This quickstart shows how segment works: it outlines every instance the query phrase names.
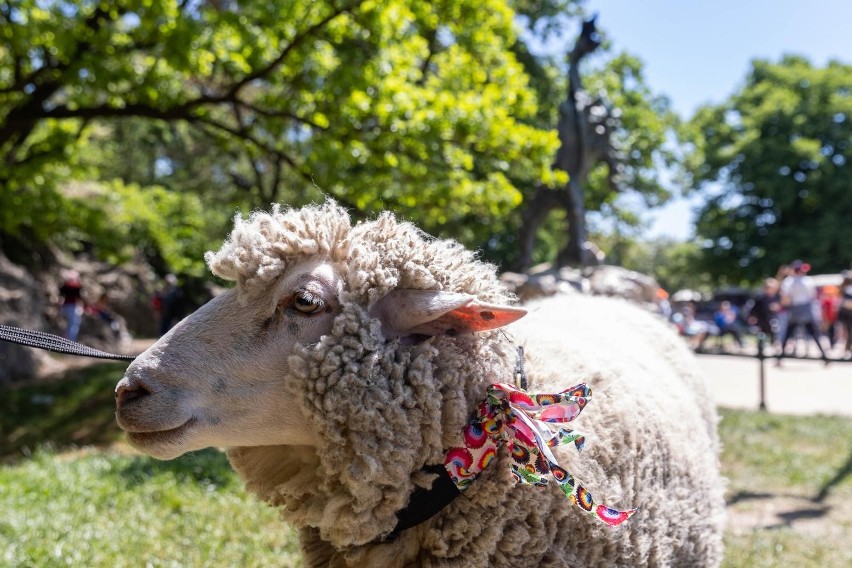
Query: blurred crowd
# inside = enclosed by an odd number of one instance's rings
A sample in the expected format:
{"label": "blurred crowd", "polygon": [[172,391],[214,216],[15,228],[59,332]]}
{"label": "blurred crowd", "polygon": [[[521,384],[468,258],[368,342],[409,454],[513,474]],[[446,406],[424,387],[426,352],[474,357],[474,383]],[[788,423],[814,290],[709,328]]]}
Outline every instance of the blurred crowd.
{"label": "blurred crowd", "polygon": [[660,298],[660,310],[670,320],[695,351],[750,352],[757,349],[757,342],[747,338],[760,337],[767,355],[774,355],[779,366],[784,356],[805,357],[818,354],[826,363],[831,358],[852,359],[852,270],[843,271],[837,284],[819,284],[809,275],[810,265],[802,260],[796,260],[788,265],[781,266],[776,275],[765,279],[759,292],[748,297],[739,305],[727,299],[708,304],[694,299],[671,303],[663,291]]}

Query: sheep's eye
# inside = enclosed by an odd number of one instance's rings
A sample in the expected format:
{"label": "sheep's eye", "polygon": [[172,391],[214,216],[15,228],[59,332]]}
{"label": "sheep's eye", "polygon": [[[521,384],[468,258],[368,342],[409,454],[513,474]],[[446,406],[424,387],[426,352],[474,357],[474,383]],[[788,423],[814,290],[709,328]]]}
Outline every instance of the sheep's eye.
{"label": "sheep's eye", "polygon": [[303,292],[295,294],[293,301],[293,307],[300,313],[308,315],[316,313],[324,306],[324,302],[319,298],[313,295]]}

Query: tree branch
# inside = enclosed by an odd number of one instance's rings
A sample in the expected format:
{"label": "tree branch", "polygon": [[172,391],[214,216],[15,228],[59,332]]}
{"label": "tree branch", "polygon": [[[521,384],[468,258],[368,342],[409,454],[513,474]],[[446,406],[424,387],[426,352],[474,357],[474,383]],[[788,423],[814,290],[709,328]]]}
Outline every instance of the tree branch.
{"label": "tree branch", "polygon": [[[19,148],[23,145],[32,132],[45,111],[44,104],[49,98],[63,87],[61,80],[56,78],[37,85],[28,98],[9,111],[6,118],[0,125],[0,149],[11,142],[10,146],[5,154],[5,159],[10,162]],[[99,6],[85,19],[85,27],[89,29],[94,36],[102,26],[105,20],[109,20],[111,13],[108,7]],[[69,55],[68,62],[49,66],[52,70],[64,73],[78,57],[80,53],[84,52],[91,47],[91,42],[87,40],[80,40]],[[119,9],[115,14],[118,18],[125,13],[127,9]]]}
{"label": "tree branch", "polygon": [[424,35],[427,40],[427,45],[428,53],[420,65],[421,76],[417,81],[417,86],[422,86],[426,83],[429,73],[429,67],[438,48],[437,37],[437,29],[429,29]]}
{"label": "tree branch", "polygon": [[306,125],[318,131],[325,131],[329,128],[320,125],[315,122],[297,115],[285,110],[281,110],[275,111],[262,108],[244,101],[236,101],[236,104],[260,115],[272,118],[288,118],[292,120]]}
{"label": "tree branch", "polygon": [[282,175],[283,170],[281,161],[277,161],[273,164],[274,172],[270,187],[270,194],[268,197],[268,201],[271,203],[277,201]]}
{"label": "tree branch", "polygon": [[238,92],[246,85],[258,79],[265,77],[279,66],[291,52],[308,38],[342,14],[353,11],[365,1],[359,0],[349,5],[343,5],[338,8],[333,10],[324,18],[309,27],[301,33],[296,35],[282,51],[279,55],[265,66],[248,74],[229,89],[228,94],[231,97],[235,97]]}
{"label": "tree branch", "polygon": [[[132,103],[119,108],[105,104],[92,107],[72,108],[62,105],[36,114],[38,119],[50,118],[57,119],[80,118],[91,119],[95,118],[136,117],[142,117],[166,120],[190,120],[193,115],[188,110],[181,107],[176,107],[168,109],[161,109],[142,103]],[[7,121],[7,125],[16,123]]]}
{"label": "tree branch", "polygon": [[[196,117],[189,122],[197,123],[201,128],[217,130],[242,139],[251,143],[277,160],[285,163],[298,175],[310,185],[316,186],[316,182],[310,172],[305,171],[291,156],[279,149],[271,147],[256,138],[243,129],[238,129],[214,120],[204,117]],[[352,202],[340,196],[333,195],[334,199],[346,207],[356,212],[361,213],[361,209]],[[215,136],[215,134],[208,132],[211,136]],[[322,191],[330,193],[327,190]]]}
{"label": "tree branch", "polygon": [[183,106],[189,108],[212,103],[233,102],[237,101],[239,93],[245,86],[252,82],[266,77],[282,64],[288,55],[297,47],[340,15],[351,12],[360,6],[365,0],[359,0],[349,5],[343,5],[333,10],[322,19],[295,36],[281,51],[275,58],[262,67],[251,72],[230,86],[223,95],[203,95],[191,101],[186,102]]}
{"label": "tree branch", "polygon": [[[0,123],[0,146],[7,146],[6,157],[10,159],[24,143],[40,120],[47,118],[104,118],[134,116],[166,120],[196,120],[191,109],[210,104],[237,102],[265,116],[283,116],[321,130],[325,129],[314,122],[285,111],[278,113],[257,107],[239,99],[239,94],[244,87],[254,81],[265,78],[281,65],[290,53],[339,16],[356,10],[365,0],[359,0],[334,8],[324,17],[296,35],[280,52],[276,57],[263,66],[253,71],[229,86],[223,95],[201,95],[194,99],[170,108],[158,108],[142,103],[134,103],[119,107],[101,105],[85,108],[72,108],[62,105],[49,109],[44,109],[44,102],[64,86],[60,79],[48,81],[37,86],[27,99],[9,112],[4,121]],[[94,32],[103,26],[103,21],[109,21],[110,12],[99,6],[87,17],[85,25]],[[66,71],[70,62],[50,66],[46,65],[31,73],[22,83],[16,81],[17,91],[33,81],[46,71]],[[91,44],[87,41],[80,41],[67,61],[75,61],[75,55],[87,49]],[[139,44],[136,48],[144,49],[144,44]]]}

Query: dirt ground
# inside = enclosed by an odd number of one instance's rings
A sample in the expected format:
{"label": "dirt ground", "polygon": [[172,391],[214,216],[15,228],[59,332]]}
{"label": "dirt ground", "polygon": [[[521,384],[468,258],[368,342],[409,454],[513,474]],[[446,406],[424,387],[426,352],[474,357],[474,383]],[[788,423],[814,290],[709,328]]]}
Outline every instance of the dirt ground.
{"label": "dirt ground", "polygon": [[810,498],[788,495],[763,493],[751,494],[743,499],[731,499],[727,509],[727,527],[729,531],[742,534],[757,529],[771,530],[785,528],[791,529],[810,539],[816,539],[829,536],[829,533],[842,531],[844,523],[848,526],[852,519],[849,509],[829,500],[817,502]]}
{"label": "dirt ground", "polygon": [[[767,411],[782,414],[807,415],[819,414],[852,416],[852,362],[844,361],[825,364],[817,360],[784,359],[779,367],[773,359],[766,359],[764,363],[764,403]],[[760,363],[757,358],[699,354],[698,360],[713,390],[717,405],[728,408],[755,410],[760,409]]]}

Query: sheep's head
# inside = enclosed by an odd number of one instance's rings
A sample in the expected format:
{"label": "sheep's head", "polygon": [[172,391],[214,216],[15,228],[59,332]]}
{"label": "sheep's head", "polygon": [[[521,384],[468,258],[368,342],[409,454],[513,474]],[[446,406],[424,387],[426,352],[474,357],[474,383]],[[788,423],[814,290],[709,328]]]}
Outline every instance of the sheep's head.
{"label": "sheep's head", "polygon": [[[495,281],[493,268],[478,261],[456,244],[428,239],[413,227],[387,216],[352,227],[345,212],[331,202],[324,206],[254,215],[249,221],[237,220],[233,234],[220,251],[206,257],[215,274],[238,283],[184,320],[133,362],[116,388],[117,420],[134,446],[155,457],[169,459],[188,451],[211,446],[310,446],[329,442],[322,435],[322,413],[337,411],[327,408],[335,381],[350,371],[366,380],[363,392],[348,392],[351,397],[393,397],[407,388],[404,370],[392,385],[393,365],[435,352],[427,340],[442,335],[449,341],[456,336],[498,328],[522,316],[525,311],[493,302],[507,299]],[[431,444],[440,451],[441,440]],[[399,350],[408,352],[401,360]]]}
{"label": "sheep's head", "polygon": [[180,323],[132,363],[116,389],[117,420],[134,446],[156,457],[170,459],[187,451],[213,446],[309,444],[312,437],[295,401],[299,396],[292,381],[282,380],[287,374],[287,361],[296,346],[314,343],[331,329],[332,321],[340,309],[339,298],[342,282],[331,265],[318,259],[305,259],[294,263],[278,281],[269,283],[249,296],[237,289],[226,291]]}

